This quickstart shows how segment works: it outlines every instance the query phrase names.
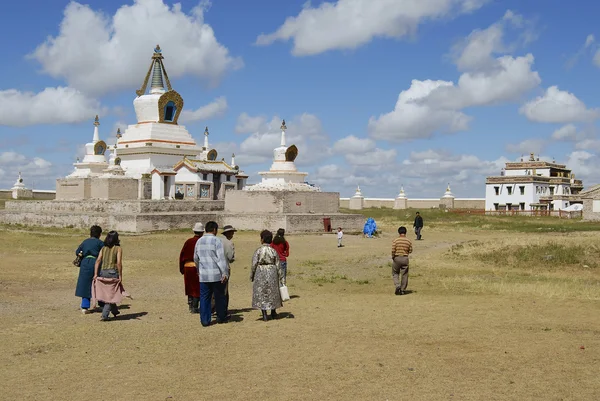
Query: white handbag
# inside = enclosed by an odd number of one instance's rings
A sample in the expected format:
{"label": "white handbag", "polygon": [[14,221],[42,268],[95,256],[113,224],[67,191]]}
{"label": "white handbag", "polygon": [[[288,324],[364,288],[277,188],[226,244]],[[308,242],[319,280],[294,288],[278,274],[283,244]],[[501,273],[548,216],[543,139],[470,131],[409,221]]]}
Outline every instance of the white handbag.
{"label": "white handbag", "polygon": [[282,301],[286,301],[290,300],[290,298],[287,286],[285,285],[284,285],[279,288]]}

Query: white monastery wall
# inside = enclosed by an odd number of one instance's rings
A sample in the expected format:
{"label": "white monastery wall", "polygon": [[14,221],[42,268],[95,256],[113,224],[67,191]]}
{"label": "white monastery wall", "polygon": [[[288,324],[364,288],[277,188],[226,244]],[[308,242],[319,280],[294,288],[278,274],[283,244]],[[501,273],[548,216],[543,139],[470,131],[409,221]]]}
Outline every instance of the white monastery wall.
{"label": "white monastery wall", "polygon": [[[484,209],[485,205],[485,198],[455,198],[453,208],[458,209]],[[442,203],[441,199],[429,198],[431,199],[406,199],[406,208],[424,209],[433,208],[438,208]],[[392,198],[364,198],[364,208],[393,208],[396,200]],[[349,202],[350,198],[339,198],[339,206],[342,208],[349,208]]]}

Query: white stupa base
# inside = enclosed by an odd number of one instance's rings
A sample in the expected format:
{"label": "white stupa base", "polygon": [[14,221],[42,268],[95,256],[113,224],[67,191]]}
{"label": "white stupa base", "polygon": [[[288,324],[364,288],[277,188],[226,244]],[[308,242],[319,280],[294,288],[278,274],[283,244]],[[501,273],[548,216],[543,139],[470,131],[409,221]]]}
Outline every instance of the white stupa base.
{"label": "white stupa base", "polygon": [[253,191],[292,191],[315,192],[320,192],[320,188],[305,183],[305,177],[309,174],[304,172],[280,171],[271,171],[267,172],[262,172],[258,173],[262,176],[262,182],[257,184],[245,187],[244,190]]}
{"label": "white stupa base", "polygon": [[104,170],[107,169],[108,165],[107,163],[74,163],[75,171],[65,178],[85,178],[99,176],[104,174]]}

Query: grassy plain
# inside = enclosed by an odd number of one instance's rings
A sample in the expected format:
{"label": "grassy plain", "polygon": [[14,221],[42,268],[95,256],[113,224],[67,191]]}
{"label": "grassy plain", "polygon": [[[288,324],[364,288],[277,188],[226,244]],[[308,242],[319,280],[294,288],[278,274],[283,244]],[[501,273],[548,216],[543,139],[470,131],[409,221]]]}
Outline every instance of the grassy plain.
{"label": "grassy plain", "polygon": [[177,263],[178,253],[189,232],[176,232],[123,236],[125,285],[135,299],[125,301],[119,319],[100,323],[98,313],[81,316],[74,293],[77,269],[71,265],[73,252],[86,233],[72,230],[0,228],[0,374],[4,382],[0,399],[39,400],[348,400],[600,400],[600,247],[600,226],[570,220],[460,216],[434,211],[424,211],[423,241],[414,243],[408,295],[394,297],[388,248],[399,224],[411,225],[413,211],[367,210],[362,213],[376,218],[383,232],[378,240],[346,235],[344,248],[338,249],[334,235],[290,236],[289,285],[293,299],[285,303],[280,320],[261,322],[258,312],[250,309],[251,285],[248,278],[251,255],[258,244],[257,232],[237,232],[235,240],[237,256],[230,288],[233,322],[202,329],[197,315],[189,315]]}

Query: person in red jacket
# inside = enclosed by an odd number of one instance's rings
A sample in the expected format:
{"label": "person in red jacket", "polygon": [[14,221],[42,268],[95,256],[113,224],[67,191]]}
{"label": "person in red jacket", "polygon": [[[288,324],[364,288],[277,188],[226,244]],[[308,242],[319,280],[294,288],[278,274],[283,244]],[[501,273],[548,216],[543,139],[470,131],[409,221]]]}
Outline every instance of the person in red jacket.
{"label": "person in red jacket", "polygon": [[277,232],[270,246],[275,249],[279,256],[280,260],[280,264],[282,272],[282,284],[286,286],[287,266],[287,257],[289,257],[289,245],[284,236],[285,230],[281,228],[277,230]]}
{"label": "person in red jacket", "polygon": [[194,261],[194,252],[197,241],[203,236],[205,230],[203,223],[196,223],[193,228],[194,236],[186,241],[180,253],[179,264],[180,273],[184,276],[185,293],[188,297],[188,304],[190,313],[199,313],[200,286],[196,263]]}

